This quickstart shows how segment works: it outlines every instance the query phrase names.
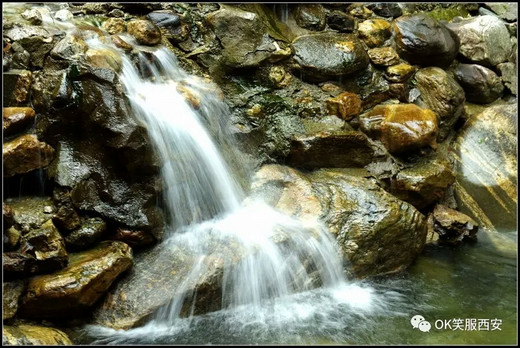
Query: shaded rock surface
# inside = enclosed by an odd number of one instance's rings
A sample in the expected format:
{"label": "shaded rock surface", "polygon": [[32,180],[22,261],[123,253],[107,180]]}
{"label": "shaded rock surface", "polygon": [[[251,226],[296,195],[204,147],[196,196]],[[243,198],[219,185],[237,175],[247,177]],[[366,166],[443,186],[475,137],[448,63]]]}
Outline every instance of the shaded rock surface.
{"label": "shaded rock surface", "polygon": [[63,331],[53,328],[41,326],[29,325],[22,324],[15,326],[3,326],[2,344],[7,345],[73,345],[73,343],[67,335]]}
{"label": "shaded rock surface", "polygon": [[51,218],[55,208],[52,199],[49,197],[20,197],[16,198],[9,198],[5,200],[13,210],[14,225],[23,233],[27,233],[33,230],[41,228],[43,224]]}
{"label": "shaded rock surface", "polygon": [[84,220],[80,227],[73,231],[65,237],[65,241],[68,249],[71,250],[82,250],[86,249],[100,240],[106,230],[106,223],[100,218],[89,218]]}
{"label": "shaded rock surface", "polygon": [[325,23],[326,18],[325,14],[325,10],[322,5],[318,4],[303,4],[297,6],[295,14],[295,18],[296,22],[300,27],[311,30],[316,31],[322,31],[325,27]]}
{"label": "shaded rock surface", "polygon": [[330,115],[334,115],[339,117],[345,120],[349,120],[356,116],[361,112],[362,108],[362,102],[359,96],[356,94],[348,92],[344,92],[333,98],[327,99],[327,109]]}
{"label": "shaded rock surface", "polygon": [[501,96],[504,89],[501,79],[491,70],[482,66],[475,64],[459,64],[454,72],[457,80],[464,90],[465,94],[466,100],[473,103],[481,104],[485,104],[493,102]]}
{"label": "shaded rock surface", "polygon": [[70,261],[67,267],[57,272],[47,275],[38,276],[30,279],[28,284],[27,291],[21,302],[20,315],[29,318],[66,318],[75,317],[93,305],[108,289],[119,274],[131,267],[133,258],[130,247],[122,242],[102,242],[93,249],[79,253],[70,255]]}
{"label": "shaded rock surface", "polygon": [[356,23],[354,18],[341,11],[334,10],[327,13],[327,24],[331,29],[336,30],[340,32],[353,32],[355,29]]}
{"label": "shaded rock surface", "polygon": [[14,317],[18,309],[19,300],[23,293],[25,289],[26,285],[21,279],[17,281],[13,281],[3,282],[2,295],[3,293],[3,320],[8,319]]}
{"label": "shaded rock surface", "polygon": [[36,169],[40,169],[45,167],[54,159],[54,150],[51,146],[44,142],[39,141],[35,135],[24,135],[4,144],[3,153],[4,177],[10,177],[19,174],[24,174]]}
{"label": "shaded rock surface", "polygon": [[439,243],[454,245],[458,244],[464,240],[477,240],[478,224],[468,216],[455,210],[439,204],[435,208],[433,211],[434,225],[434,231],[439,234]]}
{"label": "shaded rock surface", "polygon": [[28,70],[12,69],[3,72],[3,98],[4,106],[24,106],[28,102],[33,76],[32,72]]}
{"label": "shaded rock surface", "polygon": [[504,84],[510,91],[513,95],[517,96],[517,69],[515,63],[506,62],[508,63],[502,63],[497,65],[497,68],[500,73],[502,80]]}

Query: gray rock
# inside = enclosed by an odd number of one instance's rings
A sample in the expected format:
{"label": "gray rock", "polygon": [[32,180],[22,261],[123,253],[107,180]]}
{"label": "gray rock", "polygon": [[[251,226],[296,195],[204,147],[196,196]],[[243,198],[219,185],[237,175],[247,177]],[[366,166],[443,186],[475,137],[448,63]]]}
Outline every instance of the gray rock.
{"label": "gray rock", "polygon": [[504,84],[510,91],[513,95],[517,96],[517,73],[516,64],[508,62],[506,63],[497,64],[497,68],[500,73],[502,80]]}
{"label": "gray rock", "polygon": [[497,15],[501,18],[506,20],[509,21],[516,21],[517,19],[518,8],[518,4],[514,2],[510,3],[501,3],[495,2],[497,3],[485,3],[485,5],[489,8]]}
{"label": "gray rock", "polygon": [[454,23],[448,24],[448,27],[456,33],[460,41],[460,46],[459,53],[472,62],[489,67],[493,67],[508,60],[512,49],[512,44],[509,32],[504,22],[495,16],[487,15],[483,16],[479,16]]}
{"label": "gray rock", "polygon": [[25,19],[34,25],[40,25],[42,22],[42,16],[40,12],[38,10],[34,9],[28,9],[21,14],[21,17]]}
{"label": "gray rock", "polygon": [[353,34],[345,34],[326,32],[324,33],[301,36],[295,39],[292,44],[295,54],[294,59],[298,63],[303,79],[315,81],[323,81],[336,78],[357,72],[367,67],[369,63],[369,58],[360,41]]}
{"label": "gray rock", "polygon": [[77,60],[83,57],[88,48],[88,46],[85,41],[78,37],[71,34],[68,34],[67,36],[57,43],[54,47],[51,52],[51,56],[57,59],[68,59]]}
{"label": "gray rock", "polygon": [[487,104],[492,102],[501,97],[504,87],[501,80],[492,70],[476,64],[459,64],[454,72],[457,80],[464,90],[467,101],[479,104]]}
{"label": "gray rock", "polygon": [[322,5],[318,4],[302,4],[297,6],[295,12],[294,16],[297,24],[301,27],[307,29],[315,31],[322,31],[325,27],[326,19],[325,10]]}

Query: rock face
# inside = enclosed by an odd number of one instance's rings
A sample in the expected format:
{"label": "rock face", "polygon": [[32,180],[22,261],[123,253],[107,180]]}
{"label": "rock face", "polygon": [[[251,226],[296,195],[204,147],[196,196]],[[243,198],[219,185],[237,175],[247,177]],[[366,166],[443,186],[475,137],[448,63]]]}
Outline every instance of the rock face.
{"label": "rock face", "polygon": [[146,20],[133,20],[127,23],[127,32],[137,39],[138,43],[146,45],[154,45],[158,44],[161,40],[161,33],[158,27],[150,21]]}
{"label": "rock face", "polygon": [[426,225],[424,216],[410,205],[385,192],[368,179],[332,170],[322,170],[305,175],[291,168],[277,165],[268,165],[263,167],[256,173],[252,188],[253,195],[258,195],[277,208],[303,219],[321,219],[336,237],[344,254],[351,264],[353,274],[361,277],[398,271],[407,267],[421,251],[426,237]]}
{"label": "rock face", "polygon": [[363,167],[378,159],[383,160],[387,155],[385,150],[370,140],[363,132],[356,131],[333,132],[335,133],[321,132],[316,134],[295,136],[291,144],[291,150],[287,159],[287,163],[294,167],[313,168],[320,168],[327,167],[334,168],[357,167]]}
{"label": "rock face", "polygon": [[425,66],[447,66],[453,61],[459,50],[459,39],[452,31],[438,21],[427,15],[421,14],[410,16],[402,16],[396,19],[393,24],[394,28],[397,51],[402,58],[406,59],[409,63]]}
{"label": "rock face", "polygon": [[29,325],[20,325],[16,326],[4,326],[3,329],[2,341],[3,345],[34,345],[38,346],[43,345],[73,345],[73,343],[65,333],[57,329],[48,327]]}
{"label": "rock face", "polygon": [[460,46],[459,53],[464,57],[474,63],[490,67],[496,66],[498,64],[507,61],[511,53],[512,48],[512,44],[509,33],[503,21],[496,17],[491,15],[484,15],[449,24],[449,28],[456,33],[460,40]]}
{"label": "rock face", "polygon": [[3,153],[4,177],[11,177],[17,174],[24,174],[36,169],[44,168],[54,159],[54,149],[44,142],[39,141],[35,135],[24,135],[4,144]]}
{"label": "rock face", "polygon": [[438,204],[433,211],[434,225],[434,231],[439,234],[439,243],[454,245],[458,244],[464,240],[477,240],[478,224],[468,216],[448,207]]}
{"label": "rock face", "polygon": [[454,72],[457,80],[464,90],[465,94],[466,100],[473,103],[482,104],[487,104],[493,102],[502,95],[504,88],[501,80],[492,70],[476,64],[459,64]]}
{"label": "rock face", "polygon": [[24,281],[19,280],[17,281],[3,282],[3,288],[2,292],[3,296],[3,320],[11,318],[16,314],[18,307],[19,300],[25,289],[25,285]]}
{"label": "rock face", "polygon": [[420,96],[416,103],[421,106],[429,108],[437,115],[439,122],[439,129],[438,140],[443,141],[448,135],[458,118],[463,114],[464,108],[465,96],[464,91],[461,86],[457,83],[453,77],[440,68],[434,67],[420,69],[415,75],[415,79],[417,83],[417,87],[420,92]]}
{"label": "rock face", "polygon": [[102,242],[92,250],[70,255],[70,261],[68,267],[52,274],[39,276],[30,279],[26,293],[21,302],[20,315],[29,318],[67,318],[74,317],[83,311],[89,308],[106,292],[117,276],[132,265],[132,253],[129,246],[121,242]]}
{"label": "rock face", "polygon": [[297,6],[295,15],[294,16],[297,24],[301,27],[307,29],[317,31],[322,31],[325,27],[325,22],[326,18],[325,14],[325,10],[322,5],[316,4],[304,4]]}
{"label": "rock face", "polygon": [[29,107],[9,107],[7,108],[3,108],[3,128],[4,136],[11,135],[20,131],[24,129],[34,121],[35,113],[33,109]]}
{"label": "rock face", "polygon": [[517,104],[515,100],[510,104],[501,102],[484,108],[478,108],[482,111],[472,112],[458,136],[450,154],[455,164],[456,180],[454,192],[460,211],[473,217],[479,225],[495,231],[516,231],[517,205],[517,145]]}
{"label": "rock face", "polygon": [[361,129],[370,136],[381,140],[390,153],[399,153],[417,149],[427,145],[436,146],[436,137],[438,128],[437,121],[437,116],[430,109],[423,109],[413,104],[398,104],[394,105],[379,105],[375,107],[369,112],[360,116]]}
{"label": "rock face", "polygon": [[223,47],[222,57],[221,58],[224,65],[235,68],[239,68],[254,67],[265,61],[274,62],[287,57],[291,54],[291,50],[284,43],[276,41],[267,35],[265,27],[260,19],[258,14],[226,6],[223,6],[221,9],[208,15],[206,19]]}
{"label": "rock face", "polygon": [[295,56],[295,61],[299,64],[303,78],[315,81],[322,81],[336,78],[356,72],[366,68],[369,63],[369,58],[360,41],[353,34],[343,34],[326,32],[317,34],[301,36],[295,39],[292,44]]}
{"label": "rock face", "polygon": [[343,92],[336,97],[327,99],[326,103],[329,115],[334,115],[340,118],[345,120],[349,120],[356,116],[361,112],[362,108],[362,102],[359,96],[356,94],[348,92]]}

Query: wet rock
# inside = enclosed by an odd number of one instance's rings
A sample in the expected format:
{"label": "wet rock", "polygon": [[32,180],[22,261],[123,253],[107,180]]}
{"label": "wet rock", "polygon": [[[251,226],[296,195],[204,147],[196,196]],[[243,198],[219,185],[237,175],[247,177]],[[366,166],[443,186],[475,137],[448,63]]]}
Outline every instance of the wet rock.
{"label": "wet rock", "polygon": [[14,212],[12,208],[8,205],[4,203],[2,204],[3,220],[3,229],[6,230],[13,226],[14,222]]}
{"label": "wet rock", "polygon": [[63,9],[58,11],[54,14],[54,18],[59,21],[64,22],[69,22],[73,19],[73,15],[70,11],[66,9]]}
{"label": "wet rock", "polygon": [[20,280],[16,281],[3,282],[2,292],[3,296],[3,320],[8,319],[14,317],[18,309],[19,300],[25,290],[26,286],[25,282]]}
{"label": "wet rock", "polygon": [[399,5],[398,3],[371,3],[366,5],[366,7],[372,11],[377,15],[384,17],[394,17],[392,18],[398,17],[402,15],[402,10]]}
{"label": "wet rock", "polygon": [[439,120],[439,129],[438,140],[443,141],[448,135],[458,118],[463,114],[464,110],[465,94],[462,88],[451,75],[439,68],[435,67],[429,67],[420,70],[415,74],[415,78],[417,87],[420,92],[420,95],[416,102],[420,106],[429,108],[436,114]]}
{"label": "wet rock", "polygon": [[487,15],[483,16],[479,16],[449,24],[449,28],[456,33],[460,40],[460,46],[459,53],[464,57],[474,63],[489,67],[493,67],[500,63],[506,62],[510,55],[512,48],[512,44],[509,33],[504,22],[495,16]]}
{"label": "wet rock", "polygon": [[54,47],[51,52],[51,57],[58,59],[73,60],[77,60],[84,55],[88,48],[88,46],[85,41],[78,37],[69,33],[67,36],[57,43]]}
{"label": "wet rock", "polygon": [[279,66],[274,66],[270,68],[269,72],[269,76],[268,76],[271,83],[277,88],[282,88],[287,87],[290,83],[292,79],[292,75],[288,72],[283,67]]}
{"label": "wet rock", "polygon": [[134,36],[139,43],[145,45],[155,45],[161,42],[161,33],[158,27],[150,21],[146,20],[133,20],[127,23],[127,31],[130,35]]}
{"label": "wet rock", "polygon": [[31,67],[32,68],[42,68],[46,57],[56,43],[57,38],[63,33],[61,31],[49,28],[44,28],[40,26],[28,26],[17,23],[10,29],[4,32],[4,35],[10,39],[16,44],[23,50],[27,51],[30,57],[29,65],[24,67],[25,68]]}
{"label": "wet rock", "polygon": [[508,21],[517,21],[518,5],[517,3],[485,3],[485,5],[489,8],[497,15],[501,18]]}
{"label": "wet rock", "polygon": [[476,106],[477,112],[469,112],[469,118],[459,132],[450,155],[455,164],[456,178],[454,194],[460,211],[473,217],[479,225],[493,231],[515,231],[517,227],[517,139],[517,101],[509,103],[498,101],[486,107]]}
{"label": "wet rock", "polygon": [[3,334],[2,341],[3,345],[34,345],[38,346],[43,345],[73,345],[73,343],[67,335],[60,330],[53,328],[40,326],[20,324],[16,326],[3,326]]}
{"label": "wet rock", "polygon": [[333,10],[328,13],[326,17],[327,19],[327,24],[330,28],[339,32],[344,32],[349,33],[354,31],[356,27],[356,22],[354,18],[341,11]]}
{"label": "wet rock", "polygon": [[70,190],[62,187],[57,186],[53,192],[53,200],[57,207],[56,211],[52,217],[53,223],[57,226],[59,230],[65,231],[69,231],[73,230],[77,228],[81,225],[81,220],[74,207],[72,201],[70,194]]}
{"label": "wet rock", "polygon": [[9,227],[11,228],[4,228],[3,233],[3,242],[4,250],[7,251],[11,251],[16,249],[20,240],[21,234],[19,230],[14,227]]}
{"label": "wet rock", "polygon": [[199,109],[201,105],[201,96],[186,84],[179,83],[176,89],[186,100],[195,110]]}
{"label": "wet rock", "polygon": [[413,205],[420,210],[427,208],[444,197],[448,189],[455,181],[455,174],[450,163],[445,160],[437,158],[422,157],[419,162],[410,167],[401,170],[395,177],[391,179],[390,192],[396,197]]}
{"label": "wet rock", "polygon": [[385,66],[390,66],[399,63],[399,57],[396,51],[391,47],[378,47],[367,50],[367,52],[371,60],[374,65]]}
{"label": "wet rock", "polygon": [[122,242],[111,241],[101,243],[93,249],[79,253],[71,254],[68,267],[51,274],[33,277],[29,281],[26,294],[22,299],[19,311],[21,316],[29,318],[68,318],[75,317],[91,307],[108,289],[117,277],[131,266],[133,259],[130,247]]}
{"label": "wet rock", "polygon": [[108,18],[107,20],[103,22],[101,28],[107,32],[112,35],[121,33],[125,31],[125,21],[121,18]]}
{"label": "wet rock", "polygon": [[357,18],[364,19],[370,18],[373,14],[373,12],[362,4],[358,4],[354,3],[349,6],[346,11],[347,12],[351,15]]}
{"label": "wet rock", "polygon": [[146,17],[156,25],[160,28],[164,28],[168,30],[173,30],[181,25],[181,20],[178,14],[171,11],[163,10],[161,11],[155,11],[148,13]]}
{"label": "wet rock", "polygon": [[20,70],[12,69],[6,72],[3,72],[3,85],[4,89],[3,91],[4,95],[3,99],[4,103],[4,106],[12,106],[21,105],[27,102],[29,93],[33,79],[33,76],[31,72],[27,70]]}
{"label": "wet rock", "polygon": [[31,124],[34,120],[35,113],[33,109],[29,107],[10,107],[6,108],[3,108],[3,129],[4,135],[11,135],[15,133],[19,132]]}
{"label": "wet rock", "polygon": [[122,67],[122,63],[121,56],[113,50],[109,49],[88,49],[85,54],[87,63],[92,66],[97,68],[110,69],[116,72],[120,71]]}
{"label": "wet rock", "polygon": [[34,256],[19,252],[14,251],[12,252],[4,252],[2,255],[2,260],[4,276],[5,279],[12,279],[17,278],[24,277],[28,275],[33,274],[38,272],[38,267],[35,260]]}
{"label": "wet rock", "polygon": [[424,244],[426,236],[426,225],[424,216],[409,204],[401,201],[381,189],[372,181],[357,175],[331,170],[321,170],[308,174],[304,174],[288,167],[276,165],[265,165],[256,173],[252,186],[252,196],[258,195],[277,208],[289,214],[297,216],[304,220],[321,219],[336,237],[344,254],[351,264],[351,272],[358,277],[362,277],[399,271],[409,266],[420,252]]}
{"label": "wet rock", "polygon": [[348,92],[343,92],[334,98],[330,98],[326,100],[327,108],[329,115],[335,115],[345,120],[349,120],[356,116],[361,112],[362,108],[361,109],[362,103],[360,97],[356,94]]}
{"label": "wet rock", "polygon": [[301,27],[307,29],[315,31],[322,31],[325,27],[326,19],[325,10],[322,5],[316,4],[303,4],[297,6],[294,16],[297,24]]}
{"label": "wet rock", "polygon": [[455,70],[454,73],[457,80],[464,90],[465,94],[466,100],[473,103],[481,104],[485,104],[493,102],[502,95],[504,88],[501,80],[492,70],[476,64],[459,64]]}
{"label": "wet rock", "polygon": [[67,250],[74,251],[84,250],[96,243],[102,238],[106,230],[106,222],[99,218],[89,218],[84,220],[80,227],[73,231],[65,237],[65,241],[67,246]]}
{"label": "wet rock", "polygon": [[437,120],[437,116],[430,109],[423,109],[413,104],[398,104],[390,105],[379,105],[373,108],[370,112],[360,115],[360,119],[361,129],[370,136],[381,140],[390,153],[398,153],[405,152],[417,149],[427,145],[436,146],[436,137],[438,129]]}
{"label": "wet rock", "polygon": [[38,10],[34,9],[28,9],[21,14],[21,17],[25,19],[30,23],[33,25],[38,25],[42,24],[42,16],[40,12]]}
{"label": "wet rock", "polygon": [[402,64],[393,65],[386,68],[385,77],[388,81],[397,83],[406,81],[413,75],[415,71],[414,67],[410,65],[405,63],[400,63]]}
{"label": "wet rock", "polygon": [[[14,217],[15,227],[16,227],[25,234],[32,230],[41,228],[44,223],[52,217],[53,203],[49,197],[20,197],[18,198],[8,198],[6,201],[12,209],[14,213]],[[51,207],[50,213],[46,207]]]}
{"label": "wet rock", "polygon": [[112,41],[116,47],[123,49],[125,52],[129,53],[133,48],[134,47],[122,39],[119,35],[112,35],[111,37]]}
{"label": "wet rock", "polygon": [[439,234],[439,243],[453,245],[458,244],[464,240],[477,240],[478,224],[468,216],[455,210],[440,204],[435,207],[433,212],[434,224],[434,231]]}
{"label": "wet rock", "polygon": [[391,25],[388,21],[381,19],[370,19],[360,23],[358,27],[358,32],[361,39],[366,43],[368,47],[377,47],[383,45],[384,42],[391,37]]}
{"label": "wet rock", "polygon": [[353,34],[345,34],[325,32],[325,33],[301,36],[295,39],[292,44],[295,54],[295,60],[299,64],[303,79],[308,79],[314,81],[323,81],[354,73],[367,67],[369,63],[369,58],[360,41]]}
{"label": "wet rock", "polygon": [[361,168],[374,161],[381,160],[387,155],[386,151],[380,146],[371,141],[364,133],[357,131],[339,131],[337,132],[320,132],[315,134],[295,136],[291,144],[291,150],[287,158],[287,163],[294,167],[311,168],[345,168],[349,167]]}
{"label": "wet rock", "polygon": [[117,228],[115,234],[110,239],[121,241],[131,246],[132,248],[149,246],[156,242],[155,238],[150,234],[145,231],[139,230],[133,230],[122,228]]}
{"label": "wet rock", "polygon": [[506,88],[508,88],[513,95],[517,96],[517,78],[516,67],[514,63],[506,62],[508,63],[502,63],[497,65],[497,68],[501,76],[501,78]]}
{"label": "wet rock", "polygon": [[273,62],[286,58],[291,55],[291,50],[285,43],[274,40],[270,35],[266,35],[267,30],[261,20],[259,15],[255,13],[234,8],[228,6],[224,6],[219,10],[209,14],[206,18],[210,26],[219,40],[223,48],[221,60],[223,64],[229,67],[238,68],[255,67],[264,61]]}
{"label": "wet rock", "polygon": [[34,257],[38,268],[38,272],[48,272],[63,268],[68,263],[68,255],[65,248],[65,242],[54,225],[51,220],[49,220],[43,224],[40,229],[30,231],[26,234],[22,235],[20,242],[20,246],[21,252]]}
{"label": "wet rock", "polygon": [[404,59],[411,63],[426,66],[438,66],[442,67],[447,66],[453,61],[459,50],[459,40],[456,34],[435,19],[424,14],[409,16],[402,16],[396,19],[393,26],[395,34],[396,46],[398,54]]}
{"label": "wet rock", "polygon": [[40,141],[33,135],[24,135],[4,144],[3,151],[4,177],[11,177],[17,174],[23,174],[38,169],[46,167],[54,158],[54,149],[46,143]]}

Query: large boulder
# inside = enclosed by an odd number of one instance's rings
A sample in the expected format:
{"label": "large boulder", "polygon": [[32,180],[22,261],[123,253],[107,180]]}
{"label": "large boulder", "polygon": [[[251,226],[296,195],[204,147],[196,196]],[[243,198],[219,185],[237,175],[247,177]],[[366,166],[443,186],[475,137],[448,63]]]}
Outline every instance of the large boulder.
{"label": "large boulder", "polygon": [[406,59],[409,63],[425,66],[437,66],[444,67],[449,65],[455,58],[459,50],[459,40],[457,35],[437,20],[425,14],[417,14],[410,16],[402,16],[396,19],[393,25],[395,36],[397,51],[402,58]]}
{"label": "large boulder", "polygon": [[62,345],[69,346],[74,344],[67,335],[63,331],[49,327],[21,324],[16,326],[4,326],[3,329],[2,341],[3,345],[33,345],[37,346],[46,345],[54,345],[52,346]]}
{"label": "large boulder", "polygon": [[29,280],[26,295],[22,298],[19,311],[21,316],[29,318],[67,318],[74,317],[88,309],[105,293],[118,276],[132,265],[132,252],[129,246],[121,242],[110,241],[101,243],[94,248],[90,250],[75,254],[71,254],[69,264],[66,268],[48,275],[37,276]]}
{"label": "large boulder", "polygon": [[4,177],[11,177],[17,174],[22,174],[27,173],[36,169],[40,169],[45,167],[54,159],[54,149],[46,143],[38,140],[38,138],[34,135],[23,135],[15,139],[4,144],[3,153]]}
{"label": "large boulder", "polygon": [[510,35],[504,22],[495,16],[489,15],[484,15],[471,18],[449,24],[449,28],[456,33],[460,40],[460,46],[459,53],[464,57],[474,63],[489,67],[493,67],[500,63],[506,62],[510,56],[513,46]]}
{"label": "large boulder", "polygon": [[477,64],[459,64],[455,70],[455,77],[464,90],[465,94],[466,100],[473,103],[482,104],[487,104],[492,102],[499,98],[503,94],[504,87],[501,80],[492,70]]}
{"label": "large boulder", "polygon": [[300,36],[293,41],[294,57],[299,66],[302,78],[314,81],[322,81],[337,78],[357,72],[367,67],[369,63],[369,58],[362,44],[357,37],[351,34],[345,34],[330,32]]}
{"label": "large boulder", "polygon": [[426,224],[424,216],[408,203],[399,200],[379,187],[369,179],[337,170],[321,170],[306,174],[290,168],[278,165],[265,165],[256,173],[252,186],[252,195],[261,197],[276,208],[305,220],[321,219],[335,236],[345,257],[350,261],[351,271],[357,278],[399,271],[409,266],[421,251],[426,239]]}
{"label": "large boulder", "polygon": [[465,93],[463,89],[452,76],[439,67],[429,67],[421,69],[415,74],[416,86],[420,93],[419,98],[414,102],[422,107],[426,107],[430,109],[437,115],[439,123],[439,131],[437,139],[442,142],[447,137],[455,123],[464,112]]}

